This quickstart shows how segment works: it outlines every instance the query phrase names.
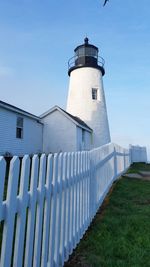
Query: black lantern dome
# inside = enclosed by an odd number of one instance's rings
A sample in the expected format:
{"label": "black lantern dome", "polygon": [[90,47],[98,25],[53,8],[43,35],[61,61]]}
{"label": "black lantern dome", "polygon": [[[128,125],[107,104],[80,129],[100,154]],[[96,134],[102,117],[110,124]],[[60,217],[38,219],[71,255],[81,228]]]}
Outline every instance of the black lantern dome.
{"label": "black lantern dome", "polygon": [[91,44],[89,44],[89,39],[86,37],[84,40],[84,44],[77,46],[74,51],[75,53],[74,57],[71,58],[68,63],[68,75],[70,76],[71,71],[72,71],[78,68],[87,67],[92,67],[98,69],[102,72],[102,76],[103,75],[105,74],[104,65],[104,59],[98,56],[98,53],[99,51],[97,47]]}

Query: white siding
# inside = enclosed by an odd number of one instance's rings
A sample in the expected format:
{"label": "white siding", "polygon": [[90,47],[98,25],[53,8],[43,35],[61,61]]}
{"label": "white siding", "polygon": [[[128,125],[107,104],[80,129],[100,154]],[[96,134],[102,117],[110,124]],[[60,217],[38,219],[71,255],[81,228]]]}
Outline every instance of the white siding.
{"label": "white siding", "polygon": [[[25,116],[7,110],[2,108],[0,108],[0,155],[4,154],[7,152],[11,153],[13,155],[20,155],[37,153],[42,152],[42,137],[43,125],[35,120]],[[16,121],[18,116],[22,117],[24,122],[23,133],[23,139],[20,139],[16,138]]]}
{"label": "white siding", "polygon": [[76,127],[77,133],[77,144],[76,142],[77,151],[86,150],[90,150],[92,146],[92,133],[88,132],[89,131],[84,130],[84,141],[83,143],[82,136],[83,129],[79,127]]}
{"label": "white siding", "polygon": [[59,110],[56,110],[46,116],[41,120],[44,124],[43,139],[43,149],[44,153],[48,153],[53,152],[51,153],[58,152],[67,152],[76,151],[76,125],[62,114]]}

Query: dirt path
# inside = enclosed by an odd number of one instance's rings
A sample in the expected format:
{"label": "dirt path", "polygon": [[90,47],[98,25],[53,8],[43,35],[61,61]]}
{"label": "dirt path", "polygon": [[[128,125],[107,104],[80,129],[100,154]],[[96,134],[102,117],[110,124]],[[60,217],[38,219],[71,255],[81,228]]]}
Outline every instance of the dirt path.
{"label": "dirt path", "polygon": [[145,180],[149,180],[150,182],[150,172],[148,171],[140,171],[137,173],[128,173],[123,175],[123,177],[132,178],[140,179]]}

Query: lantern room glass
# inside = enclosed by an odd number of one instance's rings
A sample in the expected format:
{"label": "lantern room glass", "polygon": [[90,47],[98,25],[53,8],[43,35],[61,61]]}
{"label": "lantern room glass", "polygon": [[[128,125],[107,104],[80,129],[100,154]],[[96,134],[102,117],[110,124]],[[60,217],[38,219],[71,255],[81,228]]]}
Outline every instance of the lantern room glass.
{"label": "lantern room glass", "polygon": [[96,58],[98,57],[98,50],[92,47],[87,46],[89,47],[84,46],[82,47],[80,47],[76,50],[75,55],[78,57],[88,56]]}

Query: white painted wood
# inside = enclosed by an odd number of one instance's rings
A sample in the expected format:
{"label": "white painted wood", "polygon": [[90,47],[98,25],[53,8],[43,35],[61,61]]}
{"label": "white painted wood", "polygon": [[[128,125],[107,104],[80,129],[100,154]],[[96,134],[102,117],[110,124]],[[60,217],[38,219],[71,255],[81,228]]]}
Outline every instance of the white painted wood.
{"label": "white painted wood", "polygon": [[73,165],[72,167],[73,162],[72,153],[70,153],[70,168],[68,184],[69,186],[69,195],[70,193],[69,200],[69,247],[68,254],[70,255],[72,251],[72,228],[73,216],[72,211],[73,195],[73,189],[72,185],[73,171],[72,169]]}
{"label": "white painted wood", "polygon": [[86,225],[87,229],[90,223],[90,160],[89,153],[87,153],[87,169],[88,173],[87,186],[87,227]]}
{"label": "white painted wood", "polygon": [[41,250],[42,240],[43,222],[44,205],[45,189],[46,171],[46,156],[43,154],[40,159],[40,163],[39,178],[38,191],[39,197],[39,201],[37,205],[36,218],[36,222],[35,237],[34,250],[33,267],[40,267],[41,261]]}
{"label": "white painted wood", "polygon": [[3,237],[2,243],[1,262],[1,266],[6,267],[10,267],[11,265],[12,253],[13,241],[14,225],[15,221],[15,217],[17,202],[17,197],[16,199],[17,194],[18,184],[19,174],[19,170],[20,162],[18,157],[14,157],[11,161],[10,168],[7,193],[6,203],[6,207],[7,211],[6,214],[7,214],[4,222]]}
{"label": "white painted wood", "polygon": [[74,249],[78,241],[77,235],[78,231],[78,153],[75,153],[75,180],[74,187],[75,185],[74,192],[75,196],[74,205],[74,212],[75,216],[74,227]]}
{"label": "white painted wood", "polygon": [[67,194],[66,211],[66,260],[68,259],[70,250],[70,226],[71,228],[70,223],[70,213],[71,205],[70,201],[71,191],[71,183],[70,179],[71,175],[71,153],[68,153],[67,175]]}
{"label": "white painted wood", "polygon": [[74,207],[74,203],[75,197],[74,193],[75,187],[74,183],[75,177],[75,154],[73,153],[71,153],[71,205],[70,212],[71,210],[70,214],[71,222],[70,220],[71,225],[70,230],[70,254],[72,253],[74,245],[74,224],[75,220]]}
{"label": "white painted wood", "polygon": [[63,175],[62,179],[63,183],[62,200],[62,210],[61,225],[61,229],[60,246],[60,256],[61,254],[60,261],[60,265],[63,266],[66,256],[66,246],[67,248],[66,241],[66,210],[66,206],[67,190],[67,153],[64,153],[63,156]]}
{"label": "white painted wood", "polygon": [[83,234],[84,216],[84,182],[85,178],[84,169],[84,159],[85,155],[84,152],[81,152],[81,170],[82,174],[81,183],[81,238]]}
{"label": "white painted wood", "polygon": [[87,183],[88,177],[87,162],[87,152],[85,152],[85,178],[84,187],[84,191],[85,193],[84,194],[85,212],[84,227],[84,232],[87,228]]}
{"label": "white painted wood", "polygon": [[[8,109],[4,106],[0,106],[0,155],[4,155],[6,153],[10,153],[13,155],[17,155],[22,156],[26,154],[47,153],[56,153],[68,151],[88,150],[92,148],[91,143],[91,136],[92,130],[88,128],[74,120],[64,111],[58,107],[53,107],[51,112],[45,112],[48,114],[43,117],[29,116],[24,113],[18,113],[17,110]],[[23,138],[16,138],[16,125],[18,116],[23,118]],[[82,142],[82,130],[84,130],[84,142]]]}
{"label": "white painted wood", "polygon": [[[43,126],[41,123],[37,122],[36,118],[29,117],[24,115],[25,114],[18,114],[18,112],[15,112],[7,109],[3,107],[0,107],[0,155],[4,155],[7,151],[13,155],[17,155],[22,156],[26,154],[30,154],[41,153],[42,151],[42,136]],[[17,118],[18,116],[23,118],[23,138],[21,139],[16,138],[16,126]]]}
{"label": "white painted wood", "polygon": [[[42,117],[41,121],[42,121],[44,125],[43,134],[43,149],[45,153],[54,153],[67,152],[76,151],[84,149],[88,150],[91,149],[91,134],[92,130],[88,129],[81,125],[80,125],[69,116],[63,110],[56,106],[52,108],[52,110]],[[82,138],[82,129],[84,129],[84,136],[85,140],[83,145]]]}
{"label": "white painted wood", "polygon": [[88,208],[87,210],[88,204],[88,197],[87,199],[88,195],[88,168],[87,163],[88,165],[87,158],[87,152],[85,152],[85,171],[86,175],[84,188],[85,192],[84,194],[85,198],[84,200],[85,202],[85,214],[84,227],[85,231],[87,228],[88,213]]}
{"label": "white painted wood", "polygon": [[24,241],[25,237],[25,229],[26,219],[26,215],[28,200],[28,190],[29,180],[30,164],[30,160],[29,156],[25,155],[22,161],[21,171],[20,186],[19,195],[20,207],[20,211],[17,215],[16,234],[15,244],[14,255],[13,266],[20,267],[18,266],[22,266],[23,262]]}
{"label": "white painted wood", "polygon": [[32,266],[33,254],[34,236],[35,223],[36,209],[37,194],[38,178],[39,172],[38,174],[39,164],[39,159],[37,155],[34,155],[33,159],[32,160],[31,179],[30,184],[30,192],[29,190],[30,196],[30,202],[28,210],[28,218],[27,227],[27,231],[26,238],[27,236],[26,243],[25,262],[25,267],[30,267]]}
{"label": "white painted wood", "polygon": [[88,163],[87,150],[85,153],[85,170],[86,174],[85,185],[85,219],[84,226],[87,231],[88,223]]}
{"label": "white painted wood", "polygon": [[80,188],[79,192],[80,196],[80,200],[79,205],[80,203],[80,222],[79,226],[80,224],[79,230],[80,240],[82,236],[82,227],[83,211],[83,195],[82,191],[83,187],[82,188],[83,180],[83,152],[81,152],[80,155],[80,175],[79,188]]}
{"label": "white painted wood", "polygon": [[54,154],[53,172],[52,187],[53,187],[51,203],[51,210],[50,227],[49,245],[49,251],[48,262],[47,266],[49,267],[53,267],[55,263],[54,260],[54,255],[56,243],[55,235],[56,233],[56,216],[57,200],[57,196],[58,178],[58,154]]}
{"label": "white painted wood", "polygon": [[[17,219],[16,222],[15,242],[14,249],[13,266],[18,267],[24,266],[27,267],[62,267],[67,259],[82,237],[91,222],[114,180],[126,170],[130,164],[130,151],[122,148],[116,145],[109,144],[91,151],[88,151],[49,155],[48,158],[43,154],[40,158],[40,165],[39,158],[36,154],[32,159],[31,176],[30,178],[30,160],[29,156],[25,156],[22,161],[21,166],[20,189],[18,187],[19,171],[19,159],[15,156],[11,162],[9,175],[8,192],[6,201],[3,201],[3,193],[5,178],[5,161],[1,156],[0,161],[0,173],[1,177],[0,184],[0,221],[4,219],[4,229],[1,258],[1,267],[10,267],[12,258],[13,235],[15,215]],[[27,220],[27,231],[24,230]],[[28,209],[28,217],[25,215]],[[25,248],[25,259],[23,257]],[[18,188],[19,190],[19,195],[17,195]]]}
{"label": "white painted wood", "polygon": [[56,241],[55,248],[54,257],[55,265],[58,266],[59,266],[60,258],[60,244],[61,232],[62,228],[61,230],[62,211],[62,184],[63,166],[63,154],[61,153],[58,158],[58,178],[57,183],[58,181],[58,187],[59,189],[57,195],[57,202],[56,219],[56,228],[55,233],[56,231],[55,238],[55,243]]}
{"label": "white painted wood", "polygon": [[53,169],[53,156],[51,153],[48,157],[47,164],[46,182],[45,188],[46,190],[46,195],[44,211],[43,231],[42,249],[41,267],[46,267],[47,265],[48,256],[49,250],[49,242],[50,224],[51,206],[52,185]]}
{"label": "white painted wood", "polygon": [[77,242],[79,242],[80,238],[80,228],[81,212],[81,198],[80,193],[81,189],[80,188],[81,172],[80,173],[81,169],[81,152],[78,152],[78,189],[77,187],[78,200],[77,207],[78,211],[77,209],[78,216],[77,221],[78,219],[77,224],[77,232],[78,230],[77,234],[78,238]]}
{"label": "white painted wood", "polygon": [[5,177],[6,167],[6,163],[3,157],[0,157],[0,221],[2,217],[2,205],[3,201],[4,187]]}
{"label": "white painted wood", "polygon": [[136,146],[134,145],[130,145],[131,161],[132,162],[147,162],[147,151],[146,147]]}

